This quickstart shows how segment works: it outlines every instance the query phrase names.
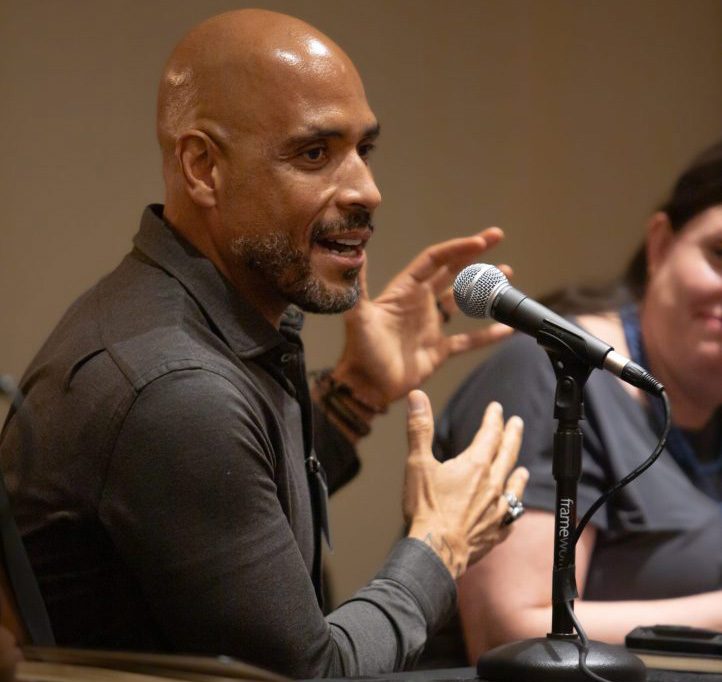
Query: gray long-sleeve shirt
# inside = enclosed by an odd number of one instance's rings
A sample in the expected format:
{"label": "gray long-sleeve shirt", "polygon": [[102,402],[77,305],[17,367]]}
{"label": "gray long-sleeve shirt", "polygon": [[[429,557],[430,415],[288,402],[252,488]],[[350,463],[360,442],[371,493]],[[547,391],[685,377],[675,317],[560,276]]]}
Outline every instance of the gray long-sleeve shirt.
{"label": "gray long-sleeve shirt", "polygon": [[71,307],[31,365],[21,385],[27,396],[24,409],[10,417],[1,437],[0,456],[15,511],[60,644],[229,655],[298,677],[363,675],[404,668],[416,658],[428,635],[452,610],[456,590],[448,572],[430,548],[412,539],[400,542],[374,580],[326,618],[317,602],[318,535],[305,464],[314,443],[333,490],[352,476],[358,465],[353,449],[319,412],[312,416],[300,339],[301,315],[289,310],[279,332],[243,301],[216,269],[161,220],[162,206],[147,208],[132,253],[110,274]]}

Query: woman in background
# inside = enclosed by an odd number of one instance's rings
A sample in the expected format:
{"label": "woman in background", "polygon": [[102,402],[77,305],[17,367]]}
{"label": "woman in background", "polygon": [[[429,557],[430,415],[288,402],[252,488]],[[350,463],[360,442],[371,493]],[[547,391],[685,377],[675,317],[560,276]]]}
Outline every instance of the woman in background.
{"label": "woman in background", "polygon": [[[576,549],[577,583],[581,596],[575,608],[590,638],[619,644],[635,626],[668,623],[722,629],[722,142],[701,154],[678,180],[667,202],[648,221],[645,241],[628,268],[620,284],[604,292],[571,292],[555,297],[559,312],[574,315],[578,324],[644,366],[665,385],[671,403],[674,427],[662,456],[645,474],[623,489],[596,513]],[[453,456],[468,446],[489,400],[501,401],[506,413],[520,415],[526,425],[520,462],[532,475],[525,496],[526,515],[515,524],[515,532],[464,576],[459,583],[459,605],[468,656],[473,662],[481,652],[507,641],[545,635],[550,629],[555,487],[551,472],[555,378],[547,356],[531,337],[517,334],[468,378],[449,403],[438,425],[436,452],[442,460]],[[661,406],[607,372],[593,372],[585,391],[584,449],[577,505],[580,517],[598,496],[649,456],[661,432]]]}

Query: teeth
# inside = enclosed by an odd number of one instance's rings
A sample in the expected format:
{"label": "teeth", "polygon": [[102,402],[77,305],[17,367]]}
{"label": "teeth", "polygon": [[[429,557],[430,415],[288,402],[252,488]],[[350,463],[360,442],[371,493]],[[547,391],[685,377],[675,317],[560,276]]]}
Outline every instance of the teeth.
{"label": "teeth", "polygon": [[357,246],[361,245],[362,241],[361,239],[335,239],[334,242],[344,245],[351,246]]}

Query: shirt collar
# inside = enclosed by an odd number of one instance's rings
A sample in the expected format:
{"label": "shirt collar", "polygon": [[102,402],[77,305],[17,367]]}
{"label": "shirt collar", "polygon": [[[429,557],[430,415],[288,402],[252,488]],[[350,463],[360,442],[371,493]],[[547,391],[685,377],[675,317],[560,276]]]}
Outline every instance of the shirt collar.
{"label": "shirt collar", "polygon": [[139,231],[133,239],[136,249],[158,266],[180,282],[198,304],[232,350],[241,358],[248,358],[260,355],[290,340],[299,343],[299,336],[303,323],[303,313],[297,308],[291,305],[283,315],[279,331],[242,297],[212,263],[163,220],[163,205],[153,203],[144,210]]}

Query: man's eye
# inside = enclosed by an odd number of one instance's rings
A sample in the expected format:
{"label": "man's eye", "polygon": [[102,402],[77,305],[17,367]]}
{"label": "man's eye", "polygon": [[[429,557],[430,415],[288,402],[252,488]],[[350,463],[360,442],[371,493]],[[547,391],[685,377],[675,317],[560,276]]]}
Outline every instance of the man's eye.
{"label": "man's eye", "polygon": [[315,162],[322,160],[325,154],[325,149],[322,147],[314,147],[303,152],[302,155],[304,158],[310,161]]}
{"label": "man's eye", "polygon": [[358,150],[359,155],[364,159],[368,159],[371,154],[375,148],[375,144],[371,143],[367,143],[359,145]]}

